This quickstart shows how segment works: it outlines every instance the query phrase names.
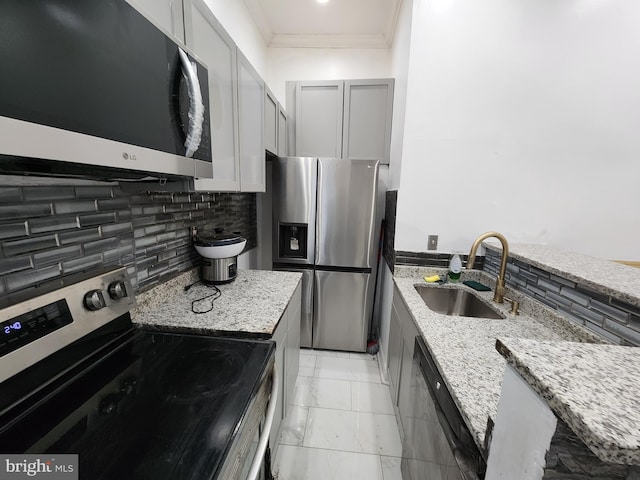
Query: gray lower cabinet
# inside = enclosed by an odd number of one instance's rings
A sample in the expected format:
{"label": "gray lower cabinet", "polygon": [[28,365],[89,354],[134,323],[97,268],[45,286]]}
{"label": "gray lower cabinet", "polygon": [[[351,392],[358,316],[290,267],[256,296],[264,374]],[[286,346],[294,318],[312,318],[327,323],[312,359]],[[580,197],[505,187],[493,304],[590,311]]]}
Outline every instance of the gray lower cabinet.
{"label": "gray lower cabinet", "polygon": [[415,339],[419,332],[397,288],[394,285],[394,291],[389,340],[389,374],[392,390],[392,400],[402,440],[409,426],[411,406],[413,400],[411,388],[411,376],[415,343]]}
{"label": "gray lower cabinet", "polygon": [[280,429],[283,421],[290,412],[290,406],[293,399],[294,391],[299,368],[301,295],[302,286],[300,281],[271,339],[276,342],[276,362],[280,383],[275,415],[270,435],[269,443],[273,459],[277,452]]}
{"label": "gray lower cabinet", "polygon": [[392,399],[394,406],[397,406],[398,392],[400,376],[400,370],[402,355],[402,350],[403,344],[401,326],[395,306],[392,306],[390,326],[388,353],[388,364],[390,387]]}
{"label": "gray lower cabinet", "polygon": [[293,148],[295,156],[313,156],[358,159],[377,160],[385,164],[389,164],[394,86],[394,79],[368,79],[364,80],[313,81],[287,82],[287,96],[289,113],[293,115],[289,130],[294,135]]}

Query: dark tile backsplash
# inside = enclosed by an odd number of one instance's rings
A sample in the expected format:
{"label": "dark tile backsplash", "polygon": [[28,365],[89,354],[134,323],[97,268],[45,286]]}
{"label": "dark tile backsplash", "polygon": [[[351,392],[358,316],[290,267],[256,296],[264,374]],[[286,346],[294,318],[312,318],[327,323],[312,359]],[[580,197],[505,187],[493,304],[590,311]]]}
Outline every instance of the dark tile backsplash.
{"label": "dark tile backsplash", "polygon": [[[400,265],[423,266],[427,267],[448,268],[450,260],[453,254],[451,253],[414,252],[395,251],[396,264]],[[474,269],[482,269],[484,257],[477,255],[474,264]],[[468,256],[467,255],[459,254],[465,267]]]}
{"label": "dark tile backsplash", "polygon": [[12,293],[34,287],[43,282],[76,272],[108,264],[126,266],[136,291],[143,291],[197,265],[200,260],[192,245],[190,230],[194,226],[200,229],[221,228],[228,232],[238,232],[247,239],[247,250],[257,247],[256,214],[256,194],[230,193],[126,193],[117,185],[74,185],[71,179],[68,185],[42,186],[0,186],[0,294]]}
{"label": "dark tile backsplash", "polygon": [[390,190],[386,192],[385,201],[384,233],[383,244],[383,256],[392,273],[394,272],[395,262],[395,235],[396,215],[398,191],[396,190]]}
{"label": "dark tile backsplash", "polygon": [[[565,317],[585,327],[616,344],[640,346],[640,309],[616,298],[593,290],[587,287],[521,261],[510,258],[507,265],[506,284],[557,311]],[[499,272],[500,254],[486,248],[484,270],[496,276]]]}

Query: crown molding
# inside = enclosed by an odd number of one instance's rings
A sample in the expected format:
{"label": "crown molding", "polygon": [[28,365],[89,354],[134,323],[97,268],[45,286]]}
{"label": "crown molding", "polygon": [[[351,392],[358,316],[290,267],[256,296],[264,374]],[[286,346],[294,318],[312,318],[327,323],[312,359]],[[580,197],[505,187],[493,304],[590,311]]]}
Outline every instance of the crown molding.
{"label": "crown molding", "polygon": [[271,43],[273,36],[273,31],[268,20],[263,8],[258,0],[243,0],[246,6],[267,46]]}
{"label": "crown molding", "polygon": [[268,47],[273,48],[371,48],[388,49],[391,45],[389,38],[384,35],[284,35],[274,34]]}
{"label": "crown molding", "polygon": [[386,49],[391,47],[398,21],[402,0],[389,0],[391,4],[390,13],[383,33],[373,35],[299,34],[280,34],[274,33],[267,16],[259,0],[243,0],[246,6],[267,46],[271,48],[363,48]]}
{"label": "crown molding", "polygon": [[402,0],[393,0],[392,14],[388,18],[388,22],[385,31],[386,37],[390,46],[392,45],[396,30],[401,8]]}

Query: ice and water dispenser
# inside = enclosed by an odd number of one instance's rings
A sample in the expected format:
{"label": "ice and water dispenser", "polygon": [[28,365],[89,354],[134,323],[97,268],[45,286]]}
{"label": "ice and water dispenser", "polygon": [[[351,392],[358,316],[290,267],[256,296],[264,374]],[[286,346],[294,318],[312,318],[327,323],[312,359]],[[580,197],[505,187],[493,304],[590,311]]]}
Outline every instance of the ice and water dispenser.
{"label": "ice and water dispenser", "polygon": [[307,258],[307,245],[308,225],[300,223],[279,223],[279,245],[278,256],[280,259]]}

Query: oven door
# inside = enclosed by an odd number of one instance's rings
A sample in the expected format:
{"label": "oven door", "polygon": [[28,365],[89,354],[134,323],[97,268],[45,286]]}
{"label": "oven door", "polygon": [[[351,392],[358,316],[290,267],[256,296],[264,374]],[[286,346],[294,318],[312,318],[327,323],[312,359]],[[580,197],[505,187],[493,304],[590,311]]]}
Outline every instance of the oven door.
{"label": "oven door", "polygon": [[272,480],[268,441],[273,423],[278,398],[279,386],[279,378],[277,374],[277,366],[273,366],[269,380],[263,383],[246,416],[235,441],[225,459],[224,465],[218,478],[226,480]]}

